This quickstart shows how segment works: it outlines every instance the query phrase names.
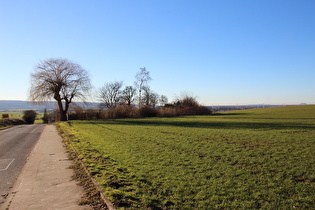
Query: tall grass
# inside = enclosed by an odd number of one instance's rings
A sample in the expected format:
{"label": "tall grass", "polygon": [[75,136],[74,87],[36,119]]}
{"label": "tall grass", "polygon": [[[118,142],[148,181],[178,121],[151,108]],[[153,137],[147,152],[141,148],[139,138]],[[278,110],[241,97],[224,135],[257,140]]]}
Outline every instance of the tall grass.
{"label": "tall grass", "polygon": [[69,124],[64,122],[58,124],[67,142],[72,144],[79,152],[82,160],[116,206],[121,207],[149,209],[249,209],[257,208],[272,209],[311,209],[315,204],[315,106],[298,106],[294,107],[273,108],[230,112],[214,116],[195,116],[171,118],[122,119],[118,120],[73,121]]}

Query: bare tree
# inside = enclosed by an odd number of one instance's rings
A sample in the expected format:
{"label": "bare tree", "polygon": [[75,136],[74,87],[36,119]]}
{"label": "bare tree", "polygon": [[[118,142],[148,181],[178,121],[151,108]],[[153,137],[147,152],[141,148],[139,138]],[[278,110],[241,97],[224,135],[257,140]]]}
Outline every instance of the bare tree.
{"label": "bare tree", "polygon": [[147,84],[151,79],[149,72],[150,71],[147,71],[145,67],[144,68],[140,68],[140,71],[136,74],[136,78],[135,85],[139,93],[138,97],[139,103],[139,108],[141,107],[142,103],[142,92],[145,86],[146,88],[147,86]]}
{"label": "bare tree", "polygon": [[122,96],[121,96],[123,101],[129,106],[131,106],[131,104],[134,100],[135,95],[136,91],[137,90],[133,87],[131,86],[126,86],[124,90],[122,92]]}
{"label": "bare tree", "polygon": [[108,108],[117,106],[117,105],[119,102],[121,95],[122,82],[111,82],[113,83],[108,83],[99,89],[98,93],[98,97],[101,102],[101,107],[103,107]]}
{"label": "bare tree", "polygon": [[168,99],[165,95],[161,95],[159,100],[161,105],[164,106],[166,106],[164,105],[168,103]]}
{"label": "bare tree", "polygon": [[141,106],[149,106],[150,104],[151,89],[147,86],[143,86],[145,87],[142,87],[142,92],[143,90],[141,101]]}
{"label": "bare tree", "polygon": [[150,96],[150,104],[154,109],[155,107],[159,102],[159,95],[157,93],[153,92],[152,92]]}
{"label": "bare tree", "polygon": [[143,95],[142,100],[143,104],[141,105],[150,106],[154,108],[159,101],[159,95],[151,90],[149,87],[145,86],[144,88],[143,86]]}
{"label": "bare tree", "polygon": [[76,98],[84,100],[86,95],[91,89],[90,79],[87,71],[78,64],[68,61],[70,60],[59,58],[56,59],[52,58],[41,62],[37,65],[35,69],[35,73],[31,73],[31,86],[29,94],[30,101],[40,103],[54,99],[57,101],[61,121],[67,121],[67,113],[70,105],[72,101]]}

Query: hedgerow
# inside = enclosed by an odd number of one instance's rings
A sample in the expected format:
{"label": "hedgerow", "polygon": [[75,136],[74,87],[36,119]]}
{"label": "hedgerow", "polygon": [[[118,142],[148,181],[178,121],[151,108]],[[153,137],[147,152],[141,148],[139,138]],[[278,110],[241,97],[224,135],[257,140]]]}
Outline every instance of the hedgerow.
{"label": "hedgerow", "polygon": [[0,127],[6,127],[14,125],[21,125],[27,123],[23,120],[19,119],[0,119]]}

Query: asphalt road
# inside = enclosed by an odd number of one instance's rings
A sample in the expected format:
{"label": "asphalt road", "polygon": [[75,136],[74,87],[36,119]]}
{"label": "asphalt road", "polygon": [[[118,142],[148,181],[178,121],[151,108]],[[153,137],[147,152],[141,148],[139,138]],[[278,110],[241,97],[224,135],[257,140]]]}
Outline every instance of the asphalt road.
{"label": "asphalt road", "polygon": [[45,125],[43,124],[35,124],[31,125],[22,125],[3,130],[0,131],[0,204],[3,202],[4,198],[13,186],[25,163],[29,155],[39,138],[42,132]]}

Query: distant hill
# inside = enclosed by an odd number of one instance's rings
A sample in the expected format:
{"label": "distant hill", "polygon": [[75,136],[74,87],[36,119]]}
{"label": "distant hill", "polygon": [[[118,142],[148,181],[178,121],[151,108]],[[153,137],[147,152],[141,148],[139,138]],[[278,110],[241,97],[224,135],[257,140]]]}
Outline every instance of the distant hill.
{"label": "distant hill", "polygon": [[25,110],[30,109],[37,110],[41,109],[45,109],[47,107],[44,105],[36,105],[30,104],[30,103],[26,101],[14,100],[0,100],[0,111],[20,110]]}
{"label": "distant hill", "polygon": [[[32,110],[43,111],[45,108],[50,109],[56,109],[56,103],[52,101],[48,102],[43,105],[34,105],[28,102],[29,101],[15,100],[0,100],[0,111],[4,111],[25,110]],[[206,106],[209,108],[213,111],[218,112],[224,111],[239,110],[258,108],[263,108],[279,106],[286,106],[284,105],[279,105],[261,104],[258,104],[254,105],[231,105],[219,106],[221,105],[213,106]],[[91,102],[85,103],[80,102],[76,103],[72,103],[87,108],[97,108],[99,104],[100,103]],[[307,105],[305,104],[300,104],[303,105]]]}
{"label": "distant hill", "polygon": [[238,110],[252,109],[261,108],[276,107],[280,106],[284,106],[285,105],[280,105],[262,104],[255,104],[251,105],[224,105],[212,106],[208,106],[212,111],[217,112],[227,111]]}
{"label": "distant hill", "polygon": [[[27,101],[15,100],[0,100],[0,111],[5,111],[24,110],[34,110],[43,111],[45,108],[50,109],[56,109],[56,103],[52,101],[50,102],[48,102],[42,105],[36,105],[32,104]],[[92,108],[93,108],[97,107],[98,103],[94,103],[90,102],[86,104],[79,102],[78,105],[81,106]]]}

